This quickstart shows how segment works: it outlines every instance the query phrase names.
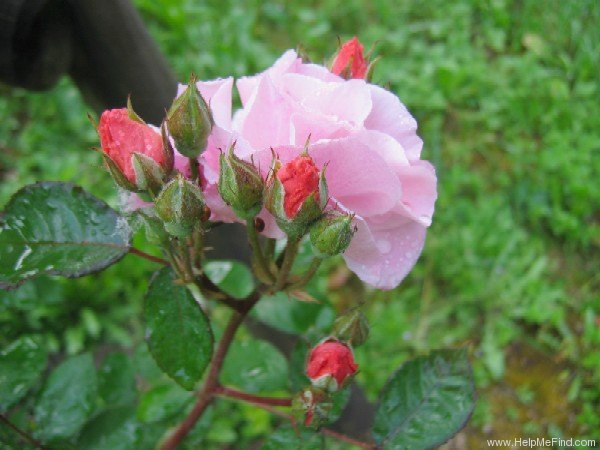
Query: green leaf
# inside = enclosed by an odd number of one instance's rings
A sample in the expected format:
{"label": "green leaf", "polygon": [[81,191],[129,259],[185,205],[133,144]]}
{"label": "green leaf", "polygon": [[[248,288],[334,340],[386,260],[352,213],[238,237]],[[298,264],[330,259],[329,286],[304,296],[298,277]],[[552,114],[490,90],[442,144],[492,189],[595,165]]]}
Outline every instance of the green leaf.
{"label": "green leaf", "polygon": [[146,324],[146,335],[149,349],[160,368],[168,375],[183,387],[189,390],[193,390],[196,383],[202,376],[212,357],[213,349],[213,334],[208,320],[201,308],[187,289],[183,286],[174,284],[174,273],[168,268],[164,268],[156,274],[149,287],[145,300],[144,312]]}
{"label": "green leaf", "polygon": [[475,403],[475,394],[471,369],[465,350],[439,350],[432,352],[427,356],[417,358],[404,364],[391,376],[382,392],[376,413],[373,432],[377,442],[381,443],[383,449],[401,450],[406,449],[425,449],[439,446],[463,428],[472,413]]}
{"label": "green leaf", "polygon": [[302,302],[288,296],[284,293],[279,293],[273,296],[267,296],[261,299],[253,309],[251,314],[268,324],[283,331],[296,334],[303,334],[314,328],[325,331],[328,331],[335,318],[335,313],[332,307],[327,303],[310,303]]}
{"label": "green leaf", "polygon": [[35,409],[35,416],[40,429],[38,435],[41,440],[49,440],[70,437],[78,432],[93,412],[95,406],[97,389],[97,379],[92,357],[89,353],[67,359],[56,368],[50,375],[40,397]]}
{"label": "green leaf", "polygon": [[305,369],[307,356],[310,349],[308,343],[302,339],[298,339],[292,350],[292,351],[289,357],[289,370],[288,385],[291,391],[294,392],[300,391],[306,385],[310,384],[310,379],[306,376]]}
{"label": "green leaf", "polygon": [[0,221],[0,288],[14,288],[28,278],[44,274],[78,277],[101,270],[116,262],[128,252],[130,247],[131,232],[125,221],[105,203],[72,184],[52,182],[45,182],[26,186],[15,194],[7,205]]}
{"label": "green leaf", "polygon": [[16,311],[31,311],[38,307],[59,304],[64,301],[65,297],[63,286],[59,280],[43,276],[23,284],[16,289],[8,291],[0,290],[0,313],[11,310]]}
{"label": "green leaf", "polygon": [[76,447],[81,450],[135,450],[138,446],[138,442],[141,436],[140,424],[137,422],[135,414],[135,407],[129,405],[106,410],[96,417],[85,426],[81,433]]}
{"label": "green leaf", "polygon": [[204,264],[204,270],[209,279],[225,292],[235,298],[242,299],[251,294],[255,287],[252,273],[247,266],[242,263],[235,261],[210,261]]}
{"label": "green leaf", "polygon": [[253,339],[234,342],[227,355],[221,374],[223,383],[233,385],[246,391],[254,393],[274,391],[286,388],[288,375],[288,366],[285,357],[273,346],[266,342]]}
{"label": "green leaf", "polygon": [[191,393],[183,389],[173,382],[159,385],[144,393],[141,398],[137,410],[137,416],[140,421],[147,423],[156,422],[172,416],[178,412],[193,398]]}
{"label": "green leaf", "polygon": [[19,339],[11,343],[0,352],[0,411],[6,411],[16,402],[23,397],[32,386],[39,378],[46,366],[47,358],[47,351],[45,347],[41,345],[31,337],[24,336]]}
{"label": "green leaf", "polygon": [[98,385],[99,395],[107,405],[122,405],[132,402],[135,398],[136,393],[135,386],[135,371],[130,357],[124,353],[118,352],[107,355],[103,361],[98,374]]}
{"label": "green leaf", "polygon": [[300,427],[297,432],[289,423],[281,426],[272,433],[262,446],[260,450],[279,450],[283,449],[290,450],[321,450],[324,445],[324,438],[322,434],[311,429]]}

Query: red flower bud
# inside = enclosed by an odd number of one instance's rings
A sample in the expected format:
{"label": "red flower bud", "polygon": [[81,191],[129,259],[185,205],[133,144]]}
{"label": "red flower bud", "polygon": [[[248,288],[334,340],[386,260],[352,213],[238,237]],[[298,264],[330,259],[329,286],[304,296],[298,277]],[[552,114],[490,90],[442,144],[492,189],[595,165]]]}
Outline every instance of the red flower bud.
{"label": "red flower bud", "polygon": [[305,200],[313,193],[315,194],[315,200],[319,202],[319,184],[320,178],[319,171],[314,162],[310,156],[298,156],[281,167],[277,173],[277,177],[284,187],[284,209],[287,216],[290,219],[294,218],[300,209]]}
{"label": "red flower bud", "polygon": [[363,46],[356,37],[355,37],[343,44],[337,55],[336,55],[331,68],[331,72],[347,79],[351,78],[360,79],[365,79],[368,73],[369,65],[368,61],[364,58],[364,48]]}
{"label": "red flower bud", "polygon": [[166,159],[161,136],[149,126],[141,122],[131,119],[127,108],[104,111],[100,119],[98,130],[103,151],[115,164],[130,182],[135,183],[136,177],[132,161],[132,155],[137,152],[152,159],[160,166],[164,168],[166,164]]}
{"label": "red flower bud", "polygon": [[337,390],[348,378],[353,376],[358,371],[358,366],[355,362],[353,352],[348,346],[341,342],[334,339],[329,339],[319,344],[313,348],[310,354],[306,370],[307,375],[311,380],[315,386],[333,391]]}

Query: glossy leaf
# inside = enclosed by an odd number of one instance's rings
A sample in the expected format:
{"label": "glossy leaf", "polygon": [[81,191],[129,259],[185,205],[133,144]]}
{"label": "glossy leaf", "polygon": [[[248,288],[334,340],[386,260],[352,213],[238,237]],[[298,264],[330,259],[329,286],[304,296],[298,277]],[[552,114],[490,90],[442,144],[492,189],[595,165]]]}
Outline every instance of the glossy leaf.
{"label": "glossy leaf", "polygon": [[286,359],[277,349],[267,342],[251,339],[236,341],[231,347],[225,360],[221,375],[224,384],[233,385],[248,392],[257,393],[285,389],[288,376],[288,367]]}
{"label": "glossy leaf", "polygon": [[439,350],[405,363],[391,376],[382,392],[376,413],[373,432],[376,440],[385,449],[401,450],[426,449],[439,446],[463,428],[472,413],[475,403],[475,393],[470,365],[465,350]]}
{"label": "glossy leaf", "polygon": [[324,439],[323,435],[311,429],[300,427],[297,431],[289,424],[285,424],[276,429],[263,444],[260,450],[279,450],[283,449],[290,450],[322,450],[324,443]]}
{"label": "glossy leaf", "polygon": [[136,392],[135,387],[135,371],[130,357],[124,353],[116,352],[106,356],[103,361],[98,372],[98,385],[99,395],[107,405],[121,405],[129,403],[135,399]]}
{"label": "glossy leaf", "polygon": [[183,389],[173,382],[169,382],[154,387],[143,394],[138,405],[137,412],[137,416],[140,421],[147,423],[156,422],[172,416],[181,410],[193,397],[191,393]]}
{"label": "glossy leaf", "polygon": [[122,406],[117,408],[107,409],[88,423],[82,430],[76,447],[81,450],[135,450],[140,439],[141,431],[139,422],[137,422],[135,414],[135,407],[131,406]]}
{"label": "glossy leaf", "polygon": [[188,290],[183,286],[174,284],[174,273],[168,268],[163,268],[153,279],[149,287],[145,300],[144,312],[146,324],[146,336],[150,352],[161,369],[184,388],[192,390],[203,374],[211,359],[213,351],[213,335],[207,318],[199,305]]}
{"label": "glossy leaf", "polygon": [[13,288],[28,278],[44,274],[78,277],[101,270],[117,261],[127,253],[130,247],[131,232],[125,221],[105,203],[85,192],[81,188],[67,183],[45,182],[26,186],[15,194],[7,205],[0,221],[0,288]]}
{"label": "glossy leaf", "polygon": [[0,411],[6,411],[16,402],[22,398],[42,374],[47,362],[47,353],[46,348],[30,336],[24,336],[5,347],[0,353]]}
{"label": "glossy leaf", "polygon": [[92,357],[90,353],[70,358],[59,365],[50,375],[42,392],[35,409],[36,420],[40,428],[38,435],[41,440],[50,440],[70,437],[77,433],[91,415],[95,407],[97,391],[97,382],[96,373]]}
{"label": "glossy leaf", "polygon": [[205,272],[209,279],[218,286],[225,292],[235,298],[242,299],[248,296],[254,289],[254,279],[252,274],[248,267],[242,263],[235,261],[209,261],[204,266]]}

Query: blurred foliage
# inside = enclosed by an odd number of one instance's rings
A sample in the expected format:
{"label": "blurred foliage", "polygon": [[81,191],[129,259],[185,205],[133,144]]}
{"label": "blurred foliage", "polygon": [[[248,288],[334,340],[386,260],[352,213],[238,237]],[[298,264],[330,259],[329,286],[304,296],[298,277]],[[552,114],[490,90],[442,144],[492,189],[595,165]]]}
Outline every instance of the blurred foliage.
{"label": "blurred foliage", "polygon": [[[380,57],[373,80],[397,93],[418,120],[425,143],[424,156],[435,164],[439,179],[439,198],[424,254],[411,275],[398,289],[388,292],[365,291],[334,261],[322,268],[316,284],[320,291],[329,283],[331,304],[340,311],[362,300],[373,329],[369,341],[357,351],[361,383],[373,399],[392,369],[407,358],[434,348],[470,343],[481,398],[468,434],[486,436],[497,434],[597,437],[600,421],[597,406],[600,402],[600,150],[600,4],[595,0],[564,1],[432,0],[426,2],[383,0],[314,0],[305,2],[210,0],[134,0],[149,27],[182,81],[193,71],[202,79],[252,73],[266,68],[286,49],[301,44],[318,63],[325,60],[337,48],[337,40],[357,36]],[[40,278],[11,293],[0,293],[0,344],[4,347],[22,335],[40,335],[54,359],[93,350],[98,362],[111,350],[136,348],[134,362],[139,376],[137,416],[144,440],[154,442],[178,418],[174,408],[187,402],[186,394],[157,370],[142,341],[141,302],[153,264],[128,255],[122,263],[96,276],[68,281]],[[49,93],[31,93],[0,86],[0,205],[23,184],[39,180],[74,181],[115,206],[119,200],[92,147],[98,143],[85,106],[73,85],[65,79]],[[188,448],[220,448],[227,445],[243,448],[275,428],[277,420],[251,406],[221,402],[215,405],[187,441]],[[11,418],[26,428],[31,398]],[[548,369],[525,371],[514,362],[525,355],[531,365]],[[311,316],[330,324],[329,302],[324,315],[308,306]],[[299,324],[297,309],[278,312]],[[569,405],[559,408],[546,406],[557,396]],[[98,430],[108,422],[100,417],[86,426]],[[539,387],[542,377],[551,380],[554,390]],[[0,441],[16,438],[0,427]]]}

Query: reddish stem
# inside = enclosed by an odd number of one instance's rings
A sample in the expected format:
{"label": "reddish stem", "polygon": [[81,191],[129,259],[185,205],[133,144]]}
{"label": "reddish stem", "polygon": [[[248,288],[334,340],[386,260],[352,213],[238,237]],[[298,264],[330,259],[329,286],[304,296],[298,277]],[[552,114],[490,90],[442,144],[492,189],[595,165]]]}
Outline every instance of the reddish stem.
{"label": "reddish stem", "polygon": [[339,440],[356,446],[364,449],[373,450],[377,448],[375,444],[365,442],[356,440],[346,435],[337,432],[327,428],[323,428],[319,430],[324,434],[331,437],[335,438]]}
{"label": "reddish stem", "polygon": [[198,395],[198,400],[186,418],[177,427],[174,431],[160,446],[160,450],[173,450],[178,446],[191,430],[202,414],[212,401],[219,387],[218,380],[219,373],[223,364],[225,357],[237,330],[243,321],[248,312],[259,299],[261,295],[257,294],[248,298],[245,302],[241,302],[245,307],[240,311],[234,311],[222,336],[212,360],[208,375],[204,384]]}
{"label": "reddish stem", "polygon": [[24,440],[36,448],[41,449],[45,449],[45,447],[38,441],[19,428],[14,424],[8,420],[8,419],[4,414],[0,414],[0,421],[2,422],[20,436]]}
{"label": "reddish stem", "polygon": [[[275,399],[267,397],[261,397],[255,396],[238,391],[229,390],[235,392],[235,395],[229,395],[223,394],[218,390],[227,389],[229,388],[219,387],[216,395],[223,395],[229,398],[233,398],[248,402],[290,421],[295,426],[295,420],[293,416],[282,411],[274,409],[271,400],[288,400],[286,399]],[[356,446],[364,449],[373,450],[377,449],[376,444],[360,441],[343,434],[327,428],[321,428],[319,431],[325,435]],[[258,401],[250,400],[248,397],[257,399]],[[280,407],[285,405],[276,405]],[[284,406],[291,406],[291,401],[289,405]]]}
{"label": "reddish stem", "polygon": [[162,264],[168,267],[169,263],[169,262],[162,258],[151,255],[140,250],[132,247],[131,249],[130,247],[129,253],[133,254],[146,259],[150,261]]}
{"label": "reddish stem", "polygon": [[260,396],[251,394],[245,392],[222,386],[218,386],[215,390],[214,394],[237,399],[259,405],[268,405],[275,406],[290,407],[292,403],[292,398],[280,398]]}

